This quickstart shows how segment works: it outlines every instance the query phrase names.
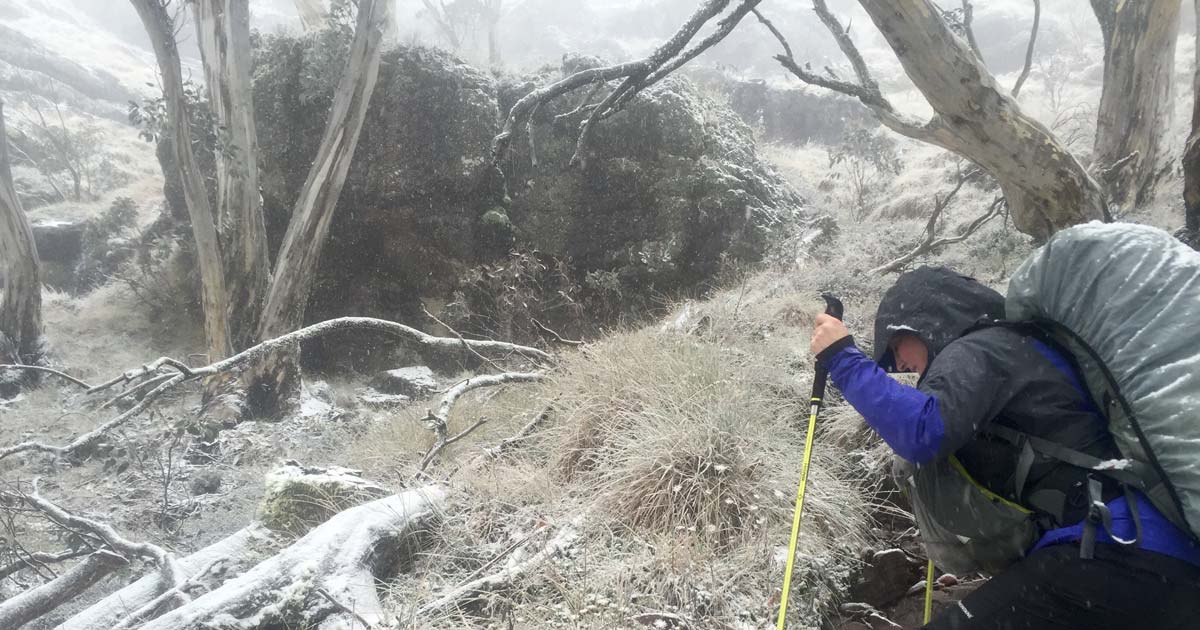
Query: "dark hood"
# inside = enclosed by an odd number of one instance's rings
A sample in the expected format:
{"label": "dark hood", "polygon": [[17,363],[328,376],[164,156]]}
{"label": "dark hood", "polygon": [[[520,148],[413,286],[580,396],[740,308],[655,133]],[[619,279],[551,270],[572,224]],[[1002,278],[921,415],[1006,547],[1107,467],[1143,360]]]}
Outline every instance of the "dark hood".
{"label": "dark hood", "polygon": [[885,370],[892,371],[896,368],[889,346],[891,339],[897,332],[909,332],[918,336],[928,347],[930,361],[949,344],[982,319],[1001,319],[1004,313],[1004,298],[997,292],[968,277],[959,274],[945,267],[923,267],[901,275],[894,286],[886,292],[879,306],[875,322],[874,345],[874,358]]}

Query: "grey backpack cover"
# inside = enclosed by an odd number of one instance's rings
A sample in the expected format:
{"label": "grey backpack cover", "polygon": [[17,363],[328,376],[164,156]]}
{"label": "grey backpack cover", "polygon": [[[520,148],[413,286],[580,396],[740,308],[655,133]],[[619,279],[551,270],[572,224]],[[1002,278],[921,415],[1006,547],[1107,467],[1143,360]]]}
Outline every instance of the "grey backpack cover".
{"label": "grey backpack cover", "polygon": [[1025,261],[1010,280],[1006,303],[1006,319],[1046,323],[1056,338],[1077,360],[1093,398],[1105,413],[1122,454],[1130,461],[1113,462],[1114,467],[1129,468],[1145,481],[1145,493],[1166,516],[1195,534],[1200,531],[1200,254],[1160,229],[1136,224],[1094,222],[1059,231]]}

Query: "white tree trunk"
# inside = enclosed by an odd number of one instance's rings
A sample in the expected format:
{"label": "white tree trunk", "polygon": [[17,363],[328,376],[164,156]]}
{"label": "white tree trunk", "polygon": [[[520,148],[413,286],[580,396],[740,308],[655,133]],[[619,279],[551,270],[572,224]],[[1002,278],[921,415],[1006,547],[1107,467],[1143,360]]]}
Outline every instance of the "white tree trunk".
{"label": "white tree trunk", "polygon": [[[1105,57],[1103,89],[1099,108],[1094,148],[1093,171],[1104,174],[1101,178],[1112,205],[1125,209],[1140,205],[1149,199],[1162,168],[1162,139],[1169,125],[1174,104],[1172,81],[1181,0],[1140,0],[1136,2],[1104,0],[1092,0],[1093,5],[1105,36]],[[1120,169],[1111,167],[1134,153],[1138,154]]]}
{"label": "white tree trunk", "polygon": [[344,183],[378,75],[382,34],[387,24],[388,4],[387,0],[362,0],[359,4],[355,38],[351,47],[346,68],[336,92],[325,131],[312,167],[298,197],[289,226],[278,255],[259,335],[259,339],[270,339],[287,333],[301,326],[308,297],[339,194]]}
{"label": "white tree trunk", "polygon": [[893,112],[881,112],[881,122],[900,133],[941,146],[976,162],[999,181],[1018,229],[1040,239],[1073,224],[1106,217],[1104,197],[1097,183],[1049,130],[1022,111],[1016,101],[1000,87],[968,44],[948,28],[932,0],[860,0],[861,4],[898,56],[903,68],[937,113],[930,123],[919,126],[904,122]]}
{"label": "white tree trunk", "polygon": [[[1200,250],[1200,46],[1196,46],[1193,74],[1193,107],[1191,132],[1187,141],[1183,161],[1185,183],[1184,190],[1185,214],[1185,228],[1189,235],[1192,246]],[[1195,0],[1195,9],[1200,16],[1200,0]]]}
{"label": "white tree trunk", "polygon": [[[388,0],[359,0],[355,37],[350,49],[346,67],[336,91],[323,137],[305,183],[298,196],[287,231],[277,257],[258,333],[258,339],[269,339],[283,335],[301,326],[312,284],[336,205],[349,168],[378,75],[383,32],[388,28]],[[260,371],[249,375],[251,406],[261,410],[275,409],[298,388],[299,373],[294,352],[281,352],[263,363]]]}
{"label": "white tree trunk", "polygon": [[36,361],[40,355],[42,327],[39,270],[40,264],[32,230],[13,185],[8,155],[8,142],[3,113],[3,103],[0,101],[0,261],[4,275],[3,297],[0,301],[0,363],[22,363]]}
{"label": "white tree trunk", "polygon": [[230,306],[230,335],[234,350],[241,350],[255,343],[259,316],[265,299],[269,274],[268,248],[258,180],[257,156],[258,152],[250,76],[251,56],[248,0],[194,0],[192,4],[210,104],[223,139],[217,158],[217,223],[225,262],[226,280]]}
{"label": "white tree trunk", "polygon": [[176,161],[182,181],[185,198],[192,226],[201,278],[203,311],[208,352],[212,361],[229,355],[232,349],[229,331],[229,305],[224,276],[224,268],[214,218],[208,196],[192,147],[189,117],[184,99],[182,72],[175,37],[173,20],[160,0],[131,0],[141,19],[152,44],[161,76],[168,125],[171,129]]}

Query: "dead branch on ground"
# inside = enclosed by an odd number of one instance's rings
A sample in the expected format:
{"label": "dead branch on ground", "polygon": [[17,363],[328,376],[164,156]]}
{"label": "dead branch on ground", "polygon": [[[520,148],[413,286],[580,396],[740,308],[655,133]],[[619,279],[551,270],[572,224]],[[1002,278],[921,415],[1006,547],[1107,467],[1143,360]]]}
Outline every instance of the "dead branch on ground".
{"label": "dead branch on ground", "polygon": [[448,390],[435,410],[429,410],[423,420],[434,432],[438,438],[424,456],[418,466],[418,473],[423,473],[436,456],[447,446],[461,439],[485,423],[487,419],[481,419],[460,433],[452,437],[448,437],[449,414],[453,406],[462,395],[474,389],[497,386],[508,383],[518,383],[539,381],[545,378],[545,372],[510,372],[501,374],[477,376],[464,380]]}
{"label": "dead branch on ground", "polygon": [[[165,550],[151,543],[131,541],[123,537],[108,524],[72,514],[40,496],[37,489],[38,481],[34,480],[32,492],[23,496],[26,502],[43,513],[55,523],[67,528],[85,531],[101,539],[111,549],[126,556],[139,556],[152,560],[159,568],[161,590],[177,588],[184,580],[174,557]],[[189,600],[181,592],[176,599],[182,604]]]}
{"label": "dead branch on ground", "polygon": [[492,574],[468,581],[454,588],[434,601],[421,607],[418,611],[418,616],[426,617],[445,610],[468,600],[476,595],[497,590],[509,586],[516,580],[525,575],[545,561],[560,554],[577,540],[586,515],[580,515],[559,530],[557,534],[535,553],[524,560],[506,567]]}
{"label": "dead branch on ground", "polygon": [[581,340],[572,340],[564,338],[557,332],[543,324],[535,318],[531,318],[531,321],[538,330],[545,334],[550,335],[553,339],[555,341],[562,344],[572,346],[582,346],[585,342]]}
{"label": "dead branch on ground", "polygon": [[[689,47],[692,41],[703,27],[725,11],[731,0],[705,0],[669,40],[655,49],[649,56],[634,61],[582,70],[551,84],[534,90],[517,101],[509,111],[502,130],[493,141],[493,163],[498,163],[505,153],[516,130],[529,120],[540,106],[585,86],[592,86],[591,91],[576,111],[590,114],[581,124],[575,152],[570,161],[571,165],[585,166],[588,142],[595,123],[618,112],[640,92],[656,83],[726,37],[761,0],[742,0],[719,21],[711,34]],[[597,105],[587,105],[598,86],[621,80]]]}
{"label": "dead branch on ground", "polygon": [[20,364],[0,364],[0,371],[5,370],[16,370],[33,371],[41,373],[47,373],[68,381],[76,385],[85,389],[90,390],[91,386],[87,383],[75,377],[60,371],[46,367]]}
{"label": "dead branch on ground", "polygon": [[49,445],[35,441],[29,441],[0,449],[0,460],[19,453],[32,451],[49,453],[63,457],[74,457],[117,427],[121,426],[148,408],[159,398],[182,383],[210,377],[227,372],[238,372],[279,350],[292,347],[300,342],[337,332],[356,330],[379,332],[405,340],[421,347],[445,352],[465,348],[475,353],[496,355],[515,354],[528,359],[549,363],[554,360],[552,355],[536,348],[492,340],[468,340],[460,338],[436,337],[402,324],[380,319],[357,317],[344,317],[315,324],[261,343],[230,357],[203,367],[191,368],[174,359],[163,357],[136,370],[131,370],[88,391],[98,391],[116,384],[149,376],[154,379],[164,367],[176,369],[176,373],[152,389],[134,406],[93,430],[62,446]]}
{"label": "dead branch on ground", "polygon": [[26,558],[20,558],[4,567],[0,567],[0,580],[5,578],[25,568],[37,569],[37,565],[43,565],[57,563],[87,555],[91,553],[91,549],[77,549],[60,552],[55,554],[43,552],[33,552]]}

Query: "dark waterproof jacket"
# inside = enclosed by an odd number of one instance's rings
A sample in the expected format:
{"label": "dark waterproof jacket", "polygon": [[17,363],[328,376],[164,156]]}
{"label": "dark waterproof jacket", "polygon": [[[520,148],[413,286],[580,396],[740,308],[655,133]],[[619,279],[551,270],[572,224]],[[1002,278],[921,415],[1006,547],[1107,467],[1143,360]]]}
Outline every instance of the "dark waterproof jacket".
{"label": "dark waterproof jacket", "polygon": [[[1004,498],[1019,503],[1015,476],[1016,446],[988,435],[991,426],[1002,425],[1105,459],[1120,457],[1102,417],[1097,414],[1064,355],[1034,337],[1006,327],[978,325],[1003,318],[1003,296],[981,284],[945,268],[926,267],[902,275],[881,301],[875,324],[875,362],[888,371],[895,369],[888,343],[900,332],[918,336],[929,350],[930,362],[913,395],[924,394],[929,402],[922,406],[920,416],[902,424],[905,435],[889,441],[900,456],[919,464],[955,455],[975,481]],[[1024,498],[1036,493],[1064,506],[1047,527],[1073,523],[1086,516],[1086,472],[1055,460],[1039,459],[1030,471],[1021,493]],[[856,386],[850,370],[840,361],[832,376],[846,397],[855,407],[893,406],[891,416],[899,422],[903,405],[879,399],[878,388]],[[835,347],[822,355],[827,359],[839,351]],[[888,428],[875,427],[888,439]],[[914,426],[925,435],[911,435]],[[906,450],[905,440],[917,446]]]}
{"label": "dark waterproof jacket", "polygon": [[[1081,540],[1087,509],[1087,471],[1025,450],[1032,458],[1030,468],[1017,465],[1022,450],[995,433],[1016,431],[1106,460],[1121,458],[1101,414],[1097,412],[1065,354],[1042,340],[1035,330],[992,325],[1004,313],[1002,296],[974,281],[945,268],[922,268],[903,275],[884,296],[876,320],[875,361],[861,353],[848,336],[819,355],[844,397],[902,458],[916,465],[914,508],[931,529],[925,543],[934,556],[968,558],[971,565],[990,572],[1001,570],[1030,549]],[[1200,566],[1200,549],[1138,492],[1125,496],[1118,484],[1106,480],[1102,497],[1112,515],[1113,532],[1099,531],[1095,542],[1110,543],[1137,538],[1141,549],[1170,555]],[[931,361],[916,388],[900,384],[885,374],[895,366],[887,346],[901,332],[918,336],[928,348]],[[1004,501],[972,498],[976,483]],[[1018,480],[1018,469],[1028,471],[1024,480]],[[972,483],[954,482],[967,477]]]}

